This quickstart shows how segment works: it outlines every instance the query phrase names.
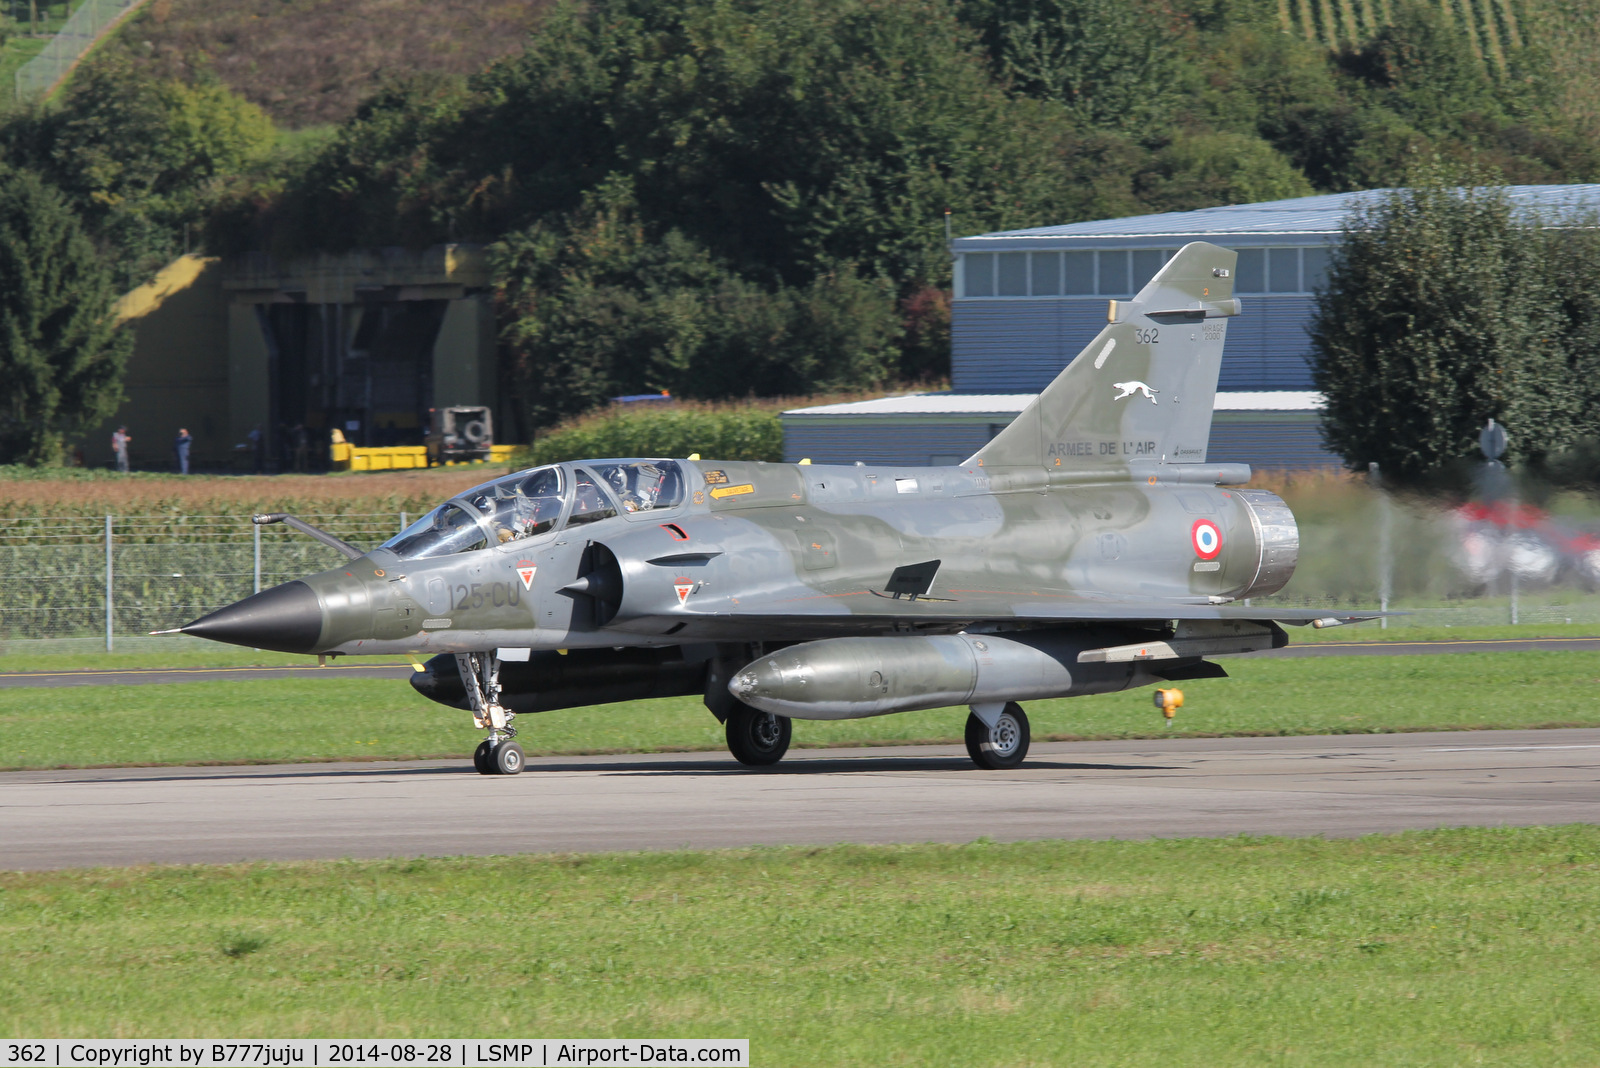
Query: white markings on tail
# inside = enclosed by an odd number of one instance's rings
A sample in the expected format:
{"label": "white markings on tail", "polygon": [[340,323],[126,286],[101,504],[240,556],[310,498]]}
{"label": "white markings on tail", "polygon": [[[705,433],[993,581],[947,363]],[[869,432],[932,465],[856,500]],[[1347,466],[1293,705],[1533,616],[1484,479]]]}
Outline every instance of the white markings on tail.
{"label": "white markings on tail", "polygon": [[1153,404],[1158,403],[1153,394],[1161,392],[1158,390],[1154,390],[1146,384],[1140,381],[1129,381],[1125,382],[1113,383],[1114,388],[1121,390],[1112,400],[1122,400],[1139,392]]}
{"label": "white markings on tail", "polygon": [[1108,340],[1105,346],[1096,358],[1093,365],[1096,370],[1101,369],[1116,345],[1116,339],[1113,337]]}

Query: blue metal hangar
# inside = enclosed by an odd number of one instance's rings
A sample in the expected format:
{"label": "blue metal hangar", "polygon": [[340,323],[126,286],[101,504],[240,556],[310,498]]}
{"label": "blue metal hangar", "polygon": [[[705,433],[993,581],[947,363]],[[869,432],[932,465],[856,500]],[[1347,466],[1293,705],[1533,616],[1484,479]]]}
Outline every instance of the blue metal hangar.
{"label": "blue metal hangar", "polygon": [[[953,464],[963,461],[1003,428],[1102,329],[1108,299],[1132,297],[1183,244],[1202,239],[1239,251],[1234,294],[1243,298],[1243,314],[1230,320],[1209,448],[1209,462],[1243,462],[1259,469],[1313,468],[1340,464],[1320,443],[1319,395],[1312,390],[1308,329],[1318,288],[1350,211],[1387,194],[1372,190],[959,237],[953,241],[952,390],[790,410],[783,414],[786,461],[809,458],[818,463]],[[1552,212],[1600,206],[1600,185],[1511,186],[1514,204]]]}

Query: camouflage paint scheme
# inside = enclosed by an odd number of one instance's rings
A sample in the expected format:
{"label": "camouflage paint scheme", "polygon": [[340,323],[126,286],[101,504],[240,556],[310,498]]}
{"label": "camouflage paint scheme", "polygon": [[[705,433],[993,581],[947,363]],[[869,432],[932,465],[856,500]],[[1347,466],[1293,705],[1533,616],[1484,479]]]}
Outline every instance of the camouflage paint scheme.
{"label": "camouflage paint scheme", "polygon": [[[472,501],[515,492],[513,475],[451,502],[481,524],[481,547],[442,555],[408,556],[405,534],[343,566],[302,580],[315,593],[321,624],[306,652],[346,654],[485,654],[461,659],[461,671],[484,670],[484,685],[504,687],[512,711],[562,706],[538,695],[554,651],[592,650],[601,671],[611,650],[677,648],[685,665],[674,687],[706,686],[707,704],[722,718],[741,705],[726,688],[747,665],[787,648],[787,660],[744,675],[743,697],[759,703],[767,689],[829,678],[849,691],[854,671],[802,664],[813,651],[842,663],[880,654],[889,666],[933,656],[925,670],[894,672],[901,698],[823,699],[810,719],[948,705],[952,694],[932,681],[939,657],[966,655],[922,638],[952,634],[990,650],[974,634],[1012,635],[1017,653],[1067,664],[1054,686],[1063,693],[1095,692],[1195,674],[1202,655],[1283,643],[1276,621],[1300,624],[1330,613],[1250,608],[1237,602],[1279,590],[1292,574],[1298,544],[1292,514],[1273,494],[1227,487],[1249,480],[1248,467],[1205,462],[1211,417],[1228,318],[1241,310],[1231,295],[1235,253],[1207,243],[1184,247],[1132,301],[1111,301],[1106,326],[1020,416],[964,465],[942,468],[606,459],[559,465],[562,517],[540,534],[518,537]],[[604,476],[623,467],[672,484],[652,501],[623,501]],[[1096,660],[1100,650],[1163,639],[1179,654]],[[459,680],[429,695],[486,716],[494,694],[475,700]],[[575,486],[594,503],[616,515],[578,525]],[[548,667],[504,683],[494,673],[523,656]],[[229,637],[218,624],[213,637],[270,647],[259,628]],[[766,703],[805,716],[806,699],[778,696]],[[829,645],[838,638],[887,640],[891,645]],[[975,717],[994,719],[993,703],[974,698]],[[587,704],[578,685],[560,700]],[[184,629],[205,634],[207,619]],[[917,678],[929,680],[920,705]]]}

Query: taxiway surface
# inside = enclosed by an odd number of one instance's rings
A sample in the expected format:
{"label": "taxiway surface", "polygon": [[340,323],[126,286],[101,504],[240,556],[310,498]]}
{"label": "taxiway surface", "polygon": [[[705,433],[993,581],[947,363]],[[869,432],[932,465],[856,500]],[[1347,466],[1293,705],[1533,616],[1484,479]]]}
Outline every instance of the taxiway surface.
{"label": "taxiway surface", "polygon": [[744,770],[723,753],[534,758],[520,777],[481,777],[462,761],[15,772],[0,774],[0,869],[275,859],[739,847],[751,845],[902,842],[1266,834],[1343,836],[1437,826],[1553,824],[1600,821],[1600,729],[1285,738],[1189,739],[1037,744],[1024,768],[1009,772],[976,771],[958,746],[792,751],[781,766],[763,771]]}

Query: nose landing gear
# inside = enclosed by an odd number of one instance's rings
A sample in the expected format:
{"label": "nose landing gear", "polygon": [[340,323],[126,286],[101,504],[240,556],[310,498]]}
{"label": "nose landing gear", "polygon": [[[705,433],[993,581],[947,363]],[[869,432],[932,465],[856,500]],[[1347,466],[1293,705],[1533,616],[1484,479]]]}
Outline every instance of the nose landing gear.
{"label": "nose landing gear", "polygon": [[458,667],[473,713],[475,726],[489,729],[489,735],[476,749],[473,756],[474,767],[481,775],[516,775],[524,769],[524,756],[520,746],[512,740],[518,731],[509,724],[516,714],[499,704],[499,660],[492,652],[455,654]]}

